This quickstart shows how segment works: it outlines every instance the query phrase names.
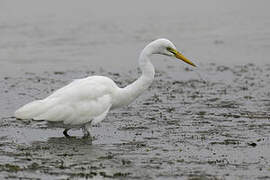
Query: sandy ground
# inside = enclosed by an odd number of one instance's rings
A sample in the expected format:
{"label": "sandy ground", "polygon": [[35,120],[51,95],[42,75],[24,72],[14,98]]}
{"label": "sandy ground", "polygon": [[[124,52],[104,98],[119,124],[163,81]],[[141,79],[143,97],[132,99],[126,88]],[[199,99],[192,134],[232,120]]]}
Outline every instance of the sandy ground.
{"label": "sandy ground", "polygon": [[[49,1],[4,1],[0,2],[0,119],[0,179],[15,179],[113,179],[270,179],[270,173],[270,112],[270,66],[269,62],[270,32],[270,24],[269,1],[219,1],[207,0],[202,2],[188,1],[172,1],[169,6],[166,1],[138,1],[130,3],[120,0],[108,4],[104,1],[95,2]],[[92,128],[92,134],[95,138],[93,142],[81,138],[82,132],[77,130],[70,133],[78,138],[66,139],[62,134],[63,128],[48,128],[45,122],[20,121],[13,118],[13,112],[22,105],[30,101],[45,97],[55,90],[68,83],[73,79],[95,74],[109,76],[122,87],[134,81],[139,74],[136,60],[141,49],[149,42],[159,37],[165,37],[174,42],[178,49],[200,66],[195,69],[177,61],[162,57],[153,57],[153,62],[157,68],[156,78],[150,89],[130,106],[110,112],[108,116],[100,125]]]}

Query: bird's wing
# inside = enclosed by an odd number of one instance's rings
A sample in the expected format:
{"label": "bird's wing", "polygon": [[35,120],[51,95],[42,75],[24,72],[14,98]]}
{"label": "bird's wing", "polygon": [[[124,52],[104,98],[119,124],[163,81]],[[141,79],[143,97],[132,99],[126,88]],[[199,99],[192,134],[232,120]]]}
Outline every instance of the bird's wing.
{"label": "bird's wing", "polygon": [[115,88],[113,81],[105,77],[94,76],[83,79],[76,80],[64,87],[54,92],[53,94],[42,100],[34,101],[26,105],[19,109],[15,113],[15,117],[22,119],[46,120],[48,121],[59,122],[61,121],[65,124],[73,125],[86,123],[92,120],[96,122],[100,121],[104,119],[112,104],[112,99],[111,92],[113,88]]}

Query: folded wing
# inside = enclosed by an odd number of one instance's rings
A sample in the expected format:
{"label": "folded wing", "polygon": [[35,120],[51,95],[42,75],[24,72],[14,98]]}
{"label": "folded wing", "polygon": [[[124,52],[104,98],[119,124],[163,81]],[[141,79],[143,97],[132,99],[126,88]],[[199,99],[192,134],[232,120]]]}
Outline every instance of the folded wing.
{"label": "folded wing", "polygon": [[112,104],[112,92],[115,85],[113,81],[108,78],[100,76],[93,76],[83,79],[76,80],[60,89],[56,91],[45,99],[41,100],[34,101],[30,103],[25,105],[19,109],[15,113],[15,117],[19,119],[48,120],[46,121],[61,122],[61,120],[64,124],[73,125],[81,124],[89,122],[93,120],[95,123],[99,122],[105,118]]}

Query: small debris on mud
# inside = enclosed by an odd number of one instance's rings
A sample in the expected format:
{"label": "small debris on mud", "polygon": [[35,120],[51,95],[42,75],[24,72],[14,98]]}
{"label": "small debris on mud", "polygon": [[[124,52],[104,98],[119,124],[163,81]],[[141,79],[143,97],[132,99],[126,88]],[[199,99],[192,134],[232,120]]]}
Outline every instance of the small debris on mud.
{"label": "small debris on mud", "polygon": [[[0,143],[0,178],[43,179],[78,179],[82,178],[125,179],[258,179],[266,179],[270,177],[270,150],[269,134],[270,130],[270,90],[269,66],[259,67],[252,64],[231,67],[209,64],[202,68],[204,80],[197,76],[192,69],[170,67],[169,73],[157,71],[156,79],[149,90],[132,104],[127,107],[110,112],[108,116],[100,125],[92,128],[92,135],[96,137],[92,143],[79,138],[65,138],[62,134],[62,129],[57,128],[51,129],[43,122],[23,121],[17,120],[12,116],[15,109],[30,101],[45,97],[53,91],[70,82],[71,79],[85,76],[87,74],[95,74],[95,72],[73,71],[57,71],[37,74],[33,73],[27,73],[21,77],[4,77],[0,83],[1,102]],[[120,83],[122,87],[129,83],[138,75],[136,71],[130,71],[127,76],[120,73],[106,72],[102,73]],[[80,138],[82,132],[74,129],[71,133]],[[178,73],[180,78],[173,78],[170,73]]]}

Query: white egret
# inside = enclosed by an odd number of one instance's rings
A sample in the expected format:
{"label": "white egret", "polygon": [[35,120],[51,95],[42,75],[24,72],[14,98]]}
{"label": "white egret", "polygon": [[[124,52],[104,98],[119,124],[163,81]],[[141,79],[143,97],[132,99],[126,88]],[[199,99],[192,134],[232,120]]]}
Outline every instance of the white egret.
{"label": "white egret", "polygon": [[158,54],[175,57],[193,66],[196,66],[175,49],[177,48],[167,39],[157,39],[146,46],[142,51],[139,57],[139,66],[142,72],[141,76],[131,84],[123,88],[118,87],[114,81],[107,77],[103,76],[92,76],[85,78],[75,80],[69,84],[55,91],[51,95],[44,99],[31,102],[18,109],[15,113],[15,118],[20,119],[45,120],[57,127],[65,128],[63,134],[67,137],[69,137],[68,130],[72,128],[83,128],[84,137],[90,137],[90,130],[91,126],[100,122],[104,119],[109,111],[110,110],[128,105],[133,101],[149,87],[154,78],[155,71],[150,59],[151,55]]}

